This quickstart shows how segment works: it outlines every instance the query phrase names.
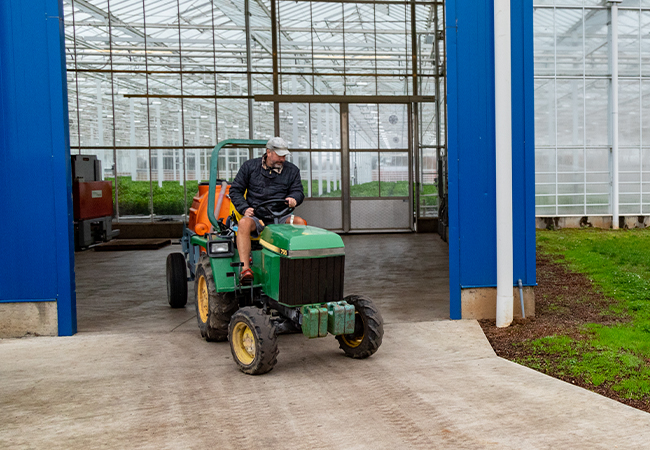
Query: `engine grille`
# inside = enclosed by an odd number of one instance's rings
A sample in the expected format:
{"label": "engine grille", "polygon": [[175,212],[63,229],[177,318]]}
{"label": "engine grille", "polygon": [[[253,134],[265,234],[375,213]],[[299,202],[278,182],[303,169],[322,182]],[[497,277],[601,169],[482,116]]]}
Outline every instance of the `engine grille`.
{"label": "engine grille", "polygon": [[343,299],[344,273],[344,263],[345,255],[321,258],[305,259],[297,259],[281,258],[279,290],[279,302],[288,305],[298,305],[339,301]]}

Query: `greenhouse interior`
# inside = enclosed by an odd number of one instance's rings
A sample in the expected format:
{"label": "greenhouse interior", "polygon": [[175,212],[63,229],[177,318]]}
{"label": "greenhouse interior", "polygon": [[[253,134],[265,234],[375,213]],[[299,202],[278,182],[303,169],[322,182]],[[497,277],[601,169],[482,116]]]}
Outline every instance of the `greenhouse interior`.
{"label": "greenhouse interior", "polygon": [[[277,134],[287,139],[292,153],[289,159],[300,168],[308,208],[313,205],[332,214],[318,225],[341,231],[387,229],[382,220],[354,219],[379,204],[397,210],[395,229],[409,230],[425,219],[440,218],[445,223],[446,155],[445,5],[443,1],[332,1],[244,0],[206,1],[162,0],[64,0],[71,150],[73,154],[94,155],[102,162],[102,179],[114,181],[114,211],[117,221],[183,220],[199,183],[208,180],[212,149],[224,139],[267,139]],[[614,171],[618,175],[618,206],[621,214],[645,215],[650,209],[650,0],[534,0],[534,28],[536,216],[605,216],[612,215]],[[224,149],[219,156],[219,178],[231,181],[244,160],[260,154],[260,149]],[[613,166],[613,143],[618,147],[618,168]],[[612,4],[617,8],[617,22],[612,25]],[[618,101],[614,112],[614,84]],[[617,112],[617,128],[611,117]]]}
{"label": "greenhouse interior", "polygon": [[[64,1],[65,17],[71,149],[73,154],[94,155],[101,161],[103,180],[117,180],[114,203],[117,220],[170,220],[184,217],[200,182],[208,180],[212,148],[225,139],[268,139],[276,134],[287,140],[291,151],[290,160],[300,168],[307,206],[313,204],[335,213],[323,226],[337,230],[346,229],[340,203],[348,204],[350,216],[377,204],[395,205],[403,219],[395,227],[411,230],[417,217],[430,218],[438,216],[437,161],[444,159],[444,2],[331,2],[244,0],[210,2],[158,0],[96,1]],[[225,148],[219,156],[219,179],[232,180],[242,162],[258,154],[263,149]],[[348,223],[346,228],[365,229],[387,225],[362,218],[360,223]]]}

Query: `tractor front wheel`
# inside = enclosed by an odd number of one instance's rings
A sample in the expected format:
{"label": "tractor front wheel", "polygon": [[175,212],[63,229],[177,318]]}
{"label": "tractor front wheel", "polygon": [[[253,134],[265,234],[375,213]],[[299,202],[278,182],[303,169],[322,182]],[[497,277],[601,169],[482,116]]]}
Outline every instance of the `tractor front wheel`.
{"label": "tractor front wheel", "polygon": [[168,299],[169,305],[173,308],[182,308],[186,305],[188,293],[187,287],[188,283],[187,276],[187,269],[185,257],[183,253],[172,253],[168,255],[166,262],[166,279]]}
{"label": "tractor front wheel", "polygon": [[354,333],[335,336],[346,356],[358,359],[367,358],[377,351],[382,342],[383,334],[383,320],[379,311],[371,299],[363,296],[351,295],[343,299],[348,303],[355,307],[355,329]]}
{"label": "tractor front wheel", "polygon": [[226,341],[228,336],[228,325],[233,314],[238,308],[238,300],[234,292],[217,292],[209,258],[204,253],[201,257],[197,266],[195,282],[195,293],[197,320],[202,337],[209,341]]}
{"label": "tractor front wheel", "polygon": [[261,309],[256,307],[245,307],[240,309],[233,315],[229,327],[229,338],[231,350],[234,359],[242,372],[253,375],[263,374],[272,370],[277,361],[278,349],[276,328],[274,323],[270,320],[270,316]]}

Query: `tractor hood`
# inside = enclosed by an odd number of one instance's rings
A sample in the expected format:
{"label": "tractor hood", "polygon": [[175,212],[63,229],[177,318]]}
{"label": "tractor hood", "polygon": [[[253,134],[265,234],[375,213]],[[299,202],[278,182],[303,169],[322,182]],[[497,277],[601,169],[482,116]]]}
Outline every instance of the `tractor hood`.
{"label": "tractor hood", "polygon": [[290,258],[299,258],[322,257],[338,255],[344,255],[344,245],[341,237],[337,234],[320,228],[308,226],[283,224],[279,225],[268,225],[263,231],[261,235],[260,244],[271,251]]}

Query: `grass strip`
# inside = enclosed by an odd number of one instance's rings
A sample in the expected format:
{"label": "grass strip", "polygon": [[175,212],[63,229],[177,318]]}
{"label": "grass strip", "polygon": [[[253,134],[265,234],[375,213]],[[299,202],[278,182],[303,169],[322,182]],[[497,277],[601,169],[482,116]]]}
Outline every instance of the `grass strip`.
{"label": "grass strip", "polygon": [[587,323],[582,325],[577,336],[571,333],[555,335],[522,342],[529,352],[527,356],[517,359],[521,364],[562,377],[572,377],[592,386],[605,386],[627,399],[650,400],[650,229],[630,230],[565,229],[558,231],[537,231],[538,251],[551,257],[556,263],[566,264],[571,271],[585,274],[597,289],[604,295],[614,300],[601,314],[630,318],[628,320],[609,325],[598,323]]}

